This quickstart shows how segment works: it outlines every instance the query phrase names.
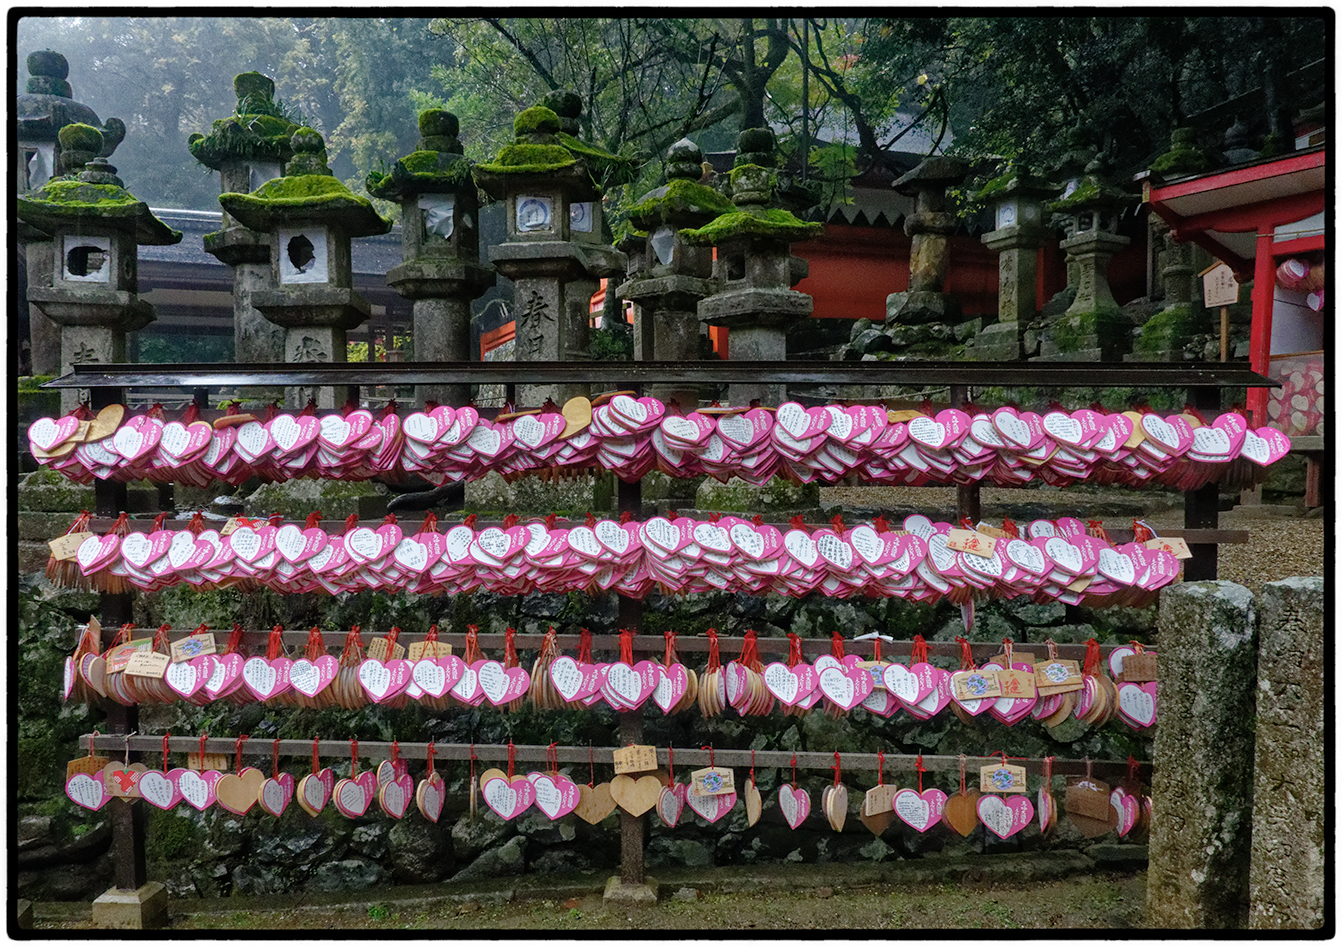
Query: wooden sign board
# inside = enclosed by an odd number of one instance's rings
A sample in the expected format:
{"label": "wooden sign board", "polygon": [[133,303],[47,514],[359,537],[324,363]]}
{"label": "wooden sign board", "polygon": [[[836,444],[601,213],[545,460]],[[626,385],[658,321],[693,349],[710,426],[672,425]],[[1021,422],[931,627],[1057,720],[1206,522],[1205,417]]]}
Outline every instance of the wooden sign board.
{"label": "wooden sign board", "polygon": [[1204,304],[1207,308],[1232,305],[1238,303],[1239,285],[1230,266],[1222,261],[1201,272],[1203,282]]}
{"label": "wooden sign board", "polygon": [[651,771],[657,769],[656,751],[653,746],[634,745],[613,750],[615,773],[620,774]]}

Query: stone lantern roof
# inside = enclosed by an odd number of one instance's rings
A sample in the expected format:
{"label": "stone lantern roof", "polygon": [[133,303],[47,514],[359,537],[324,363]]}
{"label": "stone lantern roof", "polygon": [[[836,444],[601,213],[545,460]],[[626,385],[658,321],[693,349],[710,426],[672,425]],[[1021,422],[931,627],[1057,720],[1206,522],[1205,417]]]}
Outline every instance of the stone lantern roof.
{"label": "stone lantern roof", "polygon": [[702,172],[703,157],[698,147],[686,137],[672,145],[668,152],[667,183],[645,193],[627,214],[632,225],[644,231],[651,231],[664,224],[680,229],[702,227],[721,214],[734,212],[738,209],[731,201],[715,190],[698,182]]}
{"label": "stone lantern roof", "polygon": [[767,238],[788,243],[815,238],[823,232],[823,224],[804,222],[788,211],[772,206],[777,180],[774,155],[774,136],[769,128],[743,130],[738,137],[738,153],[730,176],[734,210],[721,214],[705,226],[691,230],[682,230],[680,235],[690,246],[715,246],[736,238]]}
{"label": "stone lantern roof", "polygon": [[1047,208],[1051,213],[1067,215],[1086,209],[1112,210],[1135,202],[1138,198],[1092,172],[1078,179],[1059,199],[1048,204]]}
{"label": "stone lantern roof", "polygon": [[408,196],[424,193],[449,193],[458,191],[465,186],[473,186],[470,161],[464,157],[462,144],[459,139],[459,122],[455,115],[445,110],[431,109],[420,113],[418,121],[421,136],[415,151],[397,160],[386,174],[370,173],[364,184],[369,194],[379,199],[399,201]]}
{"label": "stone lantern roof", "polygon": [[542,106],[534,106],[519,112],[514,121],[515,142],[501,148],[494,161],[475,165],[472,172],[479,187],[495,199],[504,199],[509,188],[522,178],[543,178],[554,183],[575,188],[580,200],[599,198],[599,191],[584,161],[559,142],[560,118],[553,110]]}
{"label": "stone lantern roof", "polygon": [[897,192],[906,196],[914,196],[925,190],[941,190],[961,182],[969,172],[969,165],[962,159],[944,155],[929,157],[894,182],[892,186]]}
{"label": "stone lantern roof", "polygon": [[991,179],[971,196],[970,201],[975,204],[983,205],[1015,197],[1041,199],[1057,193],[1059,189],[1056,185],[1011,162],[1003,173]]}
{"label": "stone lantern roof", "polygon": [[228,193],[220,195],[220,202],[226,212],[250,229],[261,232],[275,231],[284,226],[307,223],[335,226],[352,238],[385,234],[391,229],[392,223],[377,214],[370,201],[354,194],[332,174],[327,166],[324,143],[319,133],[309,128],[301,128],[290,138],[294,154],[285,176],[267,182],[250,194]]}
{"label": "stone lantern roof", "polygon": [[72,99],[73,91],[68,79],[69,69],[66,57],[52,50],[32,52],[26,60],[30,76],[26,85],[26,92],[17,95],[15,112],[18,141],[55,142],[61,128],[78,123],[98,128],[102,135],[101,153],[105,158],[111,155],[124,137],[126,129],[122,121],[113,117],[102,123],[92,108]]}
{"label": "stone lantern roof", "polygon": [[193,134],[188,140],[188,149],[197,160],[213,170],[221,170],[227,162],[239,160],[259,160],[285,163],[292,157],[291,136],[300,127],[280,115],[274,101],[274,81],[256,71],[234,76],[234,88],[238,103],[234,114],[214,122],[209,135]]}
{"label": "stone lantern roof", "polygon": [[[91,225],[132,235],[138,245],[172,245],[181,241],[182,233],[169,227],[152,214],[148,206],[134,197],[115,174],[116,169],[99,156],[89,162],[79,175],[52,179],[34,193],[17,198],[19,220],[45,232],[78,227],[88,229]],[[61,128],[61,142],[66,154],[87,153],[97,154],[102,148],[102,136],[98,129],[81,123]]]}

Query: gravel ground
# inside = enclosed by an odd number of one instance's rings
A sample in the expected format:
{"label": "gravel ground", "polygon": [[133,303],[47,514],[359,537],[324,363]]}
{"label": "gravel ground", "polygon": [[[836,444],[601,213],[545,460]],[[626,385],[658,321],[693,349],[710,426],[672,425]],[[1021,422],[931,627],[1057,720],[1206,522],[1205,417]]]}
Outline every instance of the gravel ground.
{"label": "gravel ground", "polygon": [[[1302,510],[1270,505],[1258,507],[1242,506],[1220,515],[1220,528],[1249,530],[1248,543],[1223,545],[1219,552],[1219,578],[1244,585],[1255,593],[1264,583],[1295,576],[1325,574],[1325,543],[1327,520],[1321,516],[1305,517]],[[983,518],[995,523],[1007,515],[1018,522],[1031,518],[1070,515],[1083,519],[1101,519],[1113,526],[1129,526],[1133,517],[1142,517],[1155,529],[1183,527],[1182,495],[1172,491],[1077,486],[1064,489],[1013,490],[1006,488],[984,488],[981,493]],[[820,489],[822,507],[842,505],[850,519],[887,511],[902,516],[915,511],[947,519],[955,514],[956,488],[858,486]]]}

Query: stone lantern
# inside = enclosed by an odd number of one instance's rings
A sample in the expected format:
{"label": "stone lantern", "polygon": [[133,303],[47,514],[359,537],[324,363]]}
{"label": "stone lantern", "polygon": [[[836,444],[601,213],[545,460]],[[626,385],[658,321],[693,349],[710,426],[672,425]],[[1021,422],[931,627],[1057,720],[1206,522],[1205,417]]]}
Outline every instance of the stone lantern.
{"label": "stone lantern", "polygon": [[946,189],[962,182],[968,174],[968,165],[962,160],[945,155],[927,158],[893,184],[894,189],[903,195],[916,197],[915,212],[905,219],[904,231],[911,238],[909,291],[890,294],[887,298],[887,323],[914,325],[956,322],[960,313],[958,299],[943,292],[949,264],[949,239],[958,225],[956,214],[947,211]]}
{"label": "stone lantern", "polygon": [[[175,245],[183,236],[152,215],[149,208],[126,190],[114,167],[99,155],[104,145],[99,129],[75,123],[60,129],[59,140],[64,161],[83,155],[88,162],[77,177],[54,178],[17,203],[18,219],[51,237],[53,252],[45,283],[28,287],[28,300],[60,328],[61,372],[68,373],[75,364],[124,362],[126,334],[154,321],[153,307],[138,297],[137,270],[137,245]],[[63,394],[63,408],[73,409],[76,393],[72,389]]]}
{"label": "stone lantern", "polygon": [[[234,77],[234,89],[238,102],[234,115],[214,122],[209,135],[193,134],[188,140],[188,150],[202,164],[220,173],[221,193],[250,193],[266,182],[283,176],[285,163],[292,157],[290,139],[299,126],[279,115],[274,100],[274,81],[254,71]],[[285,330],[267,320],[253,305],[253,294],[271,288],[271,259],[269,238],[242,225],[225,211],[220,231],[204,235],[204,249],[233,269],[234,357],[239,362],[283,362]]]}
{"label": "stone lantern", "polygon": [[[703,159],[700,149],[687,138],[672,145],[667,154],[667,183],[643,195],[629,212],[629,221],[645,233],[640,270],[616,290],[618,296],[636,303],[639,312],[635,325],[635,357],[659,360],[690,361],[699,359],[700,323],[697,314],[698,302],[714,292],[712,248],[687,244],[680,231],[704,227],[722,214],[736,211],[733,203],[711,188],[699,183]],[[697,406],[697,391],[693,386],[673,389],[663,386],[651,392],[664,400],[676,399],[687,412]]]}
{"label": "stone lantern", "polygon": [[1039,248],[1050,231],[1043,219],[1043,200],[1057,193],[1057,188],[1014,165],[1003,174],[989,182],[974,195],[974,202],[993,208],[995,228],[981,237],[981,242],[999,254],[999,303],[998,322],[985,328],[968,342],[967,351],[976,360],[1019,360],[1022,356],[1022,341],[1025,328],[1035,319],[1037,258]]}
{"label": "stone lantern", "polygon": [[[427,110],[419,114],[420,139],[414,152],[396,161],[387,175],[371,174],[365,187],[372,196],[402,204],[402,263],[389,270],[386,282],[401,295],[413,301],[413,337],[417,361],[470,361],[470,302],[496,283],[493,269],[479,260],[479,200],[469,161],[463,156],[457,116],[442,110]],[[419,398],[459,405],[469,402],[469,385],[419,386]]]}
{"label": "stone lantern", "polygon": [[[475,165],[472,172],[480,188],[505,205],[507,239],[489,250],[489,258],[498,271],[514,282],[515,359],[519,361],[575,361],[589,358],[589,304],[600,277],[624,272],[624,256],[603,241],[601,195],[584,152],[562,145],[560,115],[546,106],[534,106],[519,113],[514,122],[515,142],[502,148],[493,162]],[[585,392],[585,385],[518,385],[518,405],[538,406],[547,398],[560,402]]]}
{"label": "stone lantern", "polygon": [[[743,130],[738,137],[738,149],[730,179],[735,210],[721,214],[701,228],[680,233],[688,247],[718,247],[714,271],[720,290],[697,303],[699,321],[729,328],[728,357],[738,360],[783,360],[786,356],[786,329],[809,316],[814,306],[811,296],[791,289],[807,272],[806,262],[789,255],[790,243],[813,238],[823,232],[823,224],[803,222],[789,212],[774,205],[775,174],[774,135],[769,128]],[[736,382],[729,386],[729,403],[742,406],[755,399],[774,406],[785,399],[785,385]]]}
{"label": "stone lantern", "polygon": [[[346,362],[346,331],[362,324],[370,314],[369,302],[352,288],[351,238],[387,233],[392,223],[379,216],[367,199],[356,196],[328,170],[322,136],[310,128],[301,128],[290,137],[293,153],[285,176],[266,182],[252,194],[224,193],[219,200],[225,211],[244,226],[265,234],[269,243],[272,288],[253,293],[252,304],[272,322],[286,329],[284,362]],[[331,389],[323,389],[321,407],[335,407]],[[305,393],[296,391],[290,403],[306,400]]]}
{"label": "stone lantern", "polygon": [[[17,193],[22,196],[40,188],[55,175],[79,171],[95,154],[62,155],[58,134],[63,127],[78,123],[101,129],[103,138],[97,154],[109,158],[124,137],[126,127],[119,119],[110,118],[103,124],[92,109],[72,98],[73,91],[68,81],[68,62],[61,53],[45,50],[31,53],[26,60],[30,75],[24,92],[17,95],[15,112],[17,149],[14,179]],[[50,285],[53,249],[49,235],[20,221],[16,233],[29,287]],[[29,308],[29,328],[33,374],[55,374],[61,366],[60,331],[40,310]]]}
{"label": "stone lantern", "polygon": [[1091,161],[1083,175],[1069,181],[1060,199],[1046,206],[1054,221],[1068,236],[1059,245],[1067,254],[1069,276],[1074,275],[1075,296],[1065,312],[1045,323],[1040,337],[1040,353],[1034,361],[1112,361],[1120,359],[1128,344],[1130,326],[1113,296],[1107,280],[1107,265],[1114,255],[1130,243],[1130,239],[1117,233],[1119,213],[1135,199],[1099,176],[1099,161]]}

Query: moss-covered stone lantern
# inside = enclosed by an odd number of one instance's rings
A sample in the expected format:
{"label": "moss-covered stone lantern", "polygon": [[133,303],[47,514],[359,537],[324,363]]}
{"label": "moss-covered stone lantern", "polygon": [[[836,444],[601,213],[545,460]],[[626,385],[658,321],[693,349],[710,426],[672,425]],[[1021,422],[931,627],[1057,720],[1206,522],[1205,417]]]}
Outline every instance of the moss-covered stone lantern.
{"label": "moss-covered stone lantern", "polygon": [[[95,156],[110,157],[124,137],[125,124],[115,117],[102,122],[92,108],[73,99],[67,58],[53,50],[40,50],[27,56],[28,78],[25,91],[16,97],[15,120],[16,143],[15,190],[20,195],[39,189],[54,176],[78,171]],[[28,286],[44,286],[50,283],[54,252],[51,236],[20,221],[16,233]],[[55,374],[61,365],[60,331],[45,315],[30,306],[29,319],[32,371],[36,374]],[[99,128],[103,142],[97,154],[86,153],[62,155],[58,135],[62,128],[77,123]]]}
{"label": "moss-covered stone lantern", "polygon": [[973,203],[992,208],[996,228],[980,237],[981,242],[997,253],[999,261],[999,303],[998,322],[985,328],[967,343],[967,355],[978,360],[1018,360],[1023,356],[1022,342],[1025,329],[1034,320],[1036,312],[1036,276],[1038,251],[1049,231],[1043,219],[1044,199],[1057,194],[1057,187],[1012,164],[1003,174],[992,179],[973,195]]}
{"label": "moss-covered stone lantern", "polygon": [[901,194],[915,197],[915,212],[905,219],[904,232],[911,238],[910,257],[910,279],[908,291],[891,294],[887,297],[887,322],[908,325],[956,322],[960,312],[957,298],[943,291],[949,264],[949,239],[959,225],[956,214],[947,210],[947,189],[963,182],[968,174],[968,164],[957,158],[942,155],[929,157],[891,185]]}
{"label": "moss-covered stone lantern", "polygon": [[[615,289],[620,298],[635,302],[637,315],[634,327],[635,357],[662,360],[698,360],[700,324],[697,314],[698,302],[714,292],[712,247],[688,244],[680,231],[704,227],[722,214],[737,211],[732,202],[713,189],[700,183],[703,158],[700,149],[688,138],[671,145],[667,155],[667,183],[644,194],[628,212],[630,223],[644,233],[642,263],[636,275]],[[698,403],[695,388],[656,390],[657,397],[677,399],[687,411]]]}
{"label": "moss-covered stone lantern", "polygon": [[[730,177],[734,210],[720,214],[703,227],[680,232],[685,244],[691,247],[717,247],[715,274],[720,290],[699,302],[696,311],[701,322],[729,328],[728,356],[737,360],[784,360],[786,353],[786,330],[812,313],[813,301],[809,295],[791,289],[807,272],[805,262],[789,255],[789,244],[817,237],[823,230],[823,224],[803,222],[788,211],[772,205],[777,181],[774,134],[769,128],[743,130],[738,137],[738,150]],[[784,398],[784,386],[745,383],[729,385],[729,402],[738,406],[757,398],[767,404],[776,404]]]}
{"label": "moss-covered stone lantern", "polygon": [[[52,237],[53,261],[45,284],[28,286],[28,300],[61,329],[61,372],[70,372],[74,364],[125,362],[126,333],[142,328],[154,320],[153,306],[138,297],[137,245],[175,245],[183,236],[155,217],[147,206],[128,192],[115,170],[100,154],[103,148],[101,132],[92,126],[74,123],[59,130],[59,143],[67,161],[74,155],[86,155],[88,163],[78,175],[53,178],[36,191],[17,200],[18,219]],[[73,408],[74,391],[70,391],[68,407]]]}
{"label": "moss-covered stone lantern", "polygon": [[[365,185],[372,196],[402,204],[402,262],[387,273],[387,283],[403,297],[413,300],[413,334],[416,358],[421,361],[470,361],[471,302],[496,283],[494,270],[479,260],[479,197],[471,172],[471,163],[464,157],[456,115],[436,108],[419,113],[420,139],[414,152],[396,161],[387,174],[370,174]],[[417,396],[445,403],[464,404],[469,400],[469,386],[420,386]]]}
{"label": "moss-covered stone lantern", "polygon": [[1119,361],[1128,347],[1131,327],[1113,296],[1107,280],[1107,266],[1114,255],[1130,243],[1130,239],[1117,233],[1119,213],[1137,199],[1102,178],[1099,159],[1089,162],[1083,174],[1068,181],[1061,198],[1047,205],[1046,210],[1052,214],[1052,222],[1068,235],[1059,245],[1067,254],[1070,285],[1075,287],[1075,296],[1064,313],[1045,323],[1040,337],[1040,353],[1033,361]]}
{"label": "moss-covered stone lantern", "polygon": [[[292,156],[285,176],[265,182],[252,193],[223,193],[219,199],[225,211],[247,228],[266,234],[269,242],[272,288],[253,293],[253,305],[274,323],[286,329],[285,362],[342,362],[346,360],[346,331],[362,324],[371,314],[367,300],[354,290],[350,239],[387,233],[392,223],[378,215],[369,200],[355,195],[328,170],[323,137],[313,129],[301,128],[291,136]],[[332,393],[326,389],[321,397],[329,402]]]}
{"label": "moss-covered stone lantern", "polygon": [[[298,126],[284,116],[274,98],[274,81],[259,73],[247,72],[234,77],[234,91],[238,101],[234,114],[214,122],[209,135],[192,134],[187,147],[196,160],[220,174],[221,193],[250,193],[265,182],[281,177],[293,153],[290,141]],[[204,236],[204,249],[233,269],[233,291],[235,358],[241,362],[276,362],[284,360],[285,330],[266,319],[253,305],[252,296],[271,287],[270,240],[266,235],[247,228],[225,211],[220,230]]]}
{"label": "moss-covered stone lantern", "polygon": [[[481,189],[505,205],[507,240],[489,249],[489,258],[499,272],[514,282],[515,360],[583,360],[589,357],[589,306],[599,278],[624,272],[624,256],[604,241],[600,190],[592,175],[591,154],[603,155],[562,130],[560,114],[540,104],[520,112],[514,121],[515,142],[503,147],[492,162],[474,165],[473,176]],[[559,401],[584,392],[584,385],[522,385],[517,390],[520,404],[538,405],[547,397]]]}

